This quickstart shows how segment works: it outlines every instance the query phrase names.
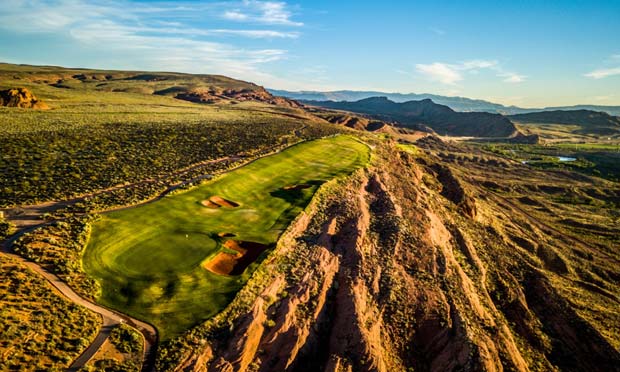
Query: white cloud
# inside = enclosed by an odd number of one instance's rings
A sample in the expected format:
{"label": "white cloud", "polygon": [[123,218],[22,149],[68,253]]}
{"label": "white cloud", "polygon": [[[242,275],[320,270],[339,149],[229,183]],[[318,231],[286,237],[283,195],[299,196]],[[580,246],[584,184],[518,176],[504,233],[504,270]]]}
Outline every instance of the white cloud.
{"label": "white cloud", "polygon": [[436,62],[431,64],[416,64],[416,70],[424,75],[430,79],[430,80],[437,81],[443,84],[449,85],[453,85],[464,79],[457,69],[452,65]]}
{"label": "white cloud", "polygon": [[596,79],[601,79],[606,78],[611,76],[620,75],[620,66],[617,65],[620,60],[620,54],[613,54],[604,60],[604,65],[608,66],[610,67],[600,68],[584,74],[585,77]]}
{"label": "white cloud", "polygon": [[65,0],[59,1],[53,5],[43,1],[35,1],[24,2],[26,1],[11,2],[0,2],[0,27],[12,31],[34,33],[42,33],[60,30],[69,27],[74,24],[82,17],[85,19],[100,17],[110,17],[121,16],[111,8],[103,7],[78,1],[72,2]]}
{"label": "white cloud", "polygon": [[513,83],[519,83],[524,81],[524,79],[522,75],[513,74],[513,75],[508,76],[507,78],[503,80],[504,82]]}
{"label": "white cloud", "polygon": [[230,11],[225,11],[223,15],[223,18],[231,20],[240,21],[246,20],[248,19],[248,15],[242,13],[238,10],[232,10]]}
{"label": "white cloud", "polygon": [[272,30],[243,30],[221,29],[215,29],[213,30],[207,31],[207,34],[217,35],[215,34],[225,35],[242,36],[250,38],[298,38],[300,33],[294,32],[284,32]]}
{"label": "white cloud", "polygon": [[477,60],[472,60],[464,62],[458,66],[457,67],[463,70],[476,70],[495,67],[498,65],[498,61]]}
{"label": "white cloud", "polygon": [[507,72],[505,73],[499,73],[498,76],[500,77],[504,77],[503,82],[510,83],[520,83],[524,81],[526,77],[526,76],[514,73]]}
{"label": "white cloud", "polygon": [[293,15],[285,2],[248,0],[245,0],[240,3],[235,4],[239,7],[232,10],[225,10],[222,15],[223,18],[236,21],[261,23],[270,25],[293,26],[303,26],[303,22],[298,22],[291,19]]}
{"label": "white cloud", "polygon": [[[88,24],[104,21],[112,21],[132,28],[135,33],[143,32],[195,36],[236,36],[254,38],[298,38],[299,32],[266,29],[199,29],[188,26],[181,22],[204,12],[208,13],[214,11],[213,7],[226,5],[226,3],[218,3],[195,8],[185,6],[161,5],[156,7],[145,4],[140,5],[130,4],[125,0],[120,0],[107,2],[78,0],[59,0],[52,4],[43,0],[17,2],[0,2],[0,28],[22,33],[39,33],[75,31]],[[244,1],[243,4],[257,12],[254,19],[261,20],[265,23],[299,25],[303,24],[290,21],[290,12],[286,11],[285,3],[277,3],[253,1]],[[224,11],[224,18],[237,21],[250,19],[250,16],[244,14],[238,9]]]}
{"label": "white cloud", "polygon": [[[135,31],[142,29],[120,25],[112,21],[107,20],[97,23],[92,23],[70,31],[71,36],[76,40],[90,46],[96,45],[107,50],[119,50],[129,55],[140,49],[138,58],[153,61],[176,61],[176,64],[165,64],[166,68],[188,71],[194,71],[211,67],[220,73],[245,72],[255,70],[256,65],[286,58],[286,51],[277,49],[263,49],[247,50],[223,43],[186,38],[175,35],[152,35],[142,34]],[[185,61],[181,65],[180,61]]]}
{"label": "white cloud", "polygon": [[277,24],[293,26],[302,26],[304,23],[292,21],[291,19],[292,13],[286,9],[286,3],[280,2],[271,2],[249,1],[245,1],[245,3],[248,3],[258,7],[262,11],[262,15],[258,18],[263,22],[273,24]]}
{"label": "white cloud", "polygon": [[[65,39],[68,44],[90,56],[92,62],[86,62],[93,67],[162,70],[221,74],[265,84],[274,82],[283,87],[285,81],[263,71],[266,64],[288,58],[288,51],[278,48],[261,48],[259,42],[252,43],[253,47],[242,47],[235,43],[238,38],[267,39],[291,39],[299,37],[300,33],[282,28],[303,25],[291,20],[292,14],[283,2],[244,1],[199,3],[177,2],[137,3],[126,0],[105,1],[101,0],[29,0],[25,1],[0,1],[0,28],[16,34],[43,33]],[[196,25],[205,24],[211,19],[221,19],[222,14],[236,21],[250,21],[264,26],[248,28],[204,28]],[[58,61],[59,56],[50,56],[50,61]],[[265,25],[273,25],[264,30]],[[221,42],[224,37],[228,42]]]}
{"label": "white cloud", "polygon": [[460,81],[464,80],[463,73],[476,74],[483,70],[487,70],[494,71],[498,77],[505,78],[501,81],[509,83],[520,83],[524,81],[526,77],[517,73],[505,71],[501,66],[498,61],[492,60],[485,60],[478,59],[474,60],[470,60],[456,64],[450,64],[438,62],[430,64],[417,64],[416,69],[419,73],[425,76],[430,80],[439,82],[448,85],[455,85]]}
{"label": "white cloud", "polygon": [[299,38],[299,32],[289,31],[266,30],[244,29],[200,29],[194,28],[172,27],[165,28],[147,27],[140,26],[138,27],[130,27],[134,32],[139,33],[166,34],[174,35],[191,36],[193,37],[198,36],[239,36],[251,38],[265,38],[269,39],[280,38]]}
{"label": "white cloud", "polygon": [[611,76],[620,75],[620,67],[616,67],[614,68],[598,69],[590,72],[584,75],[584,76],[589,77],[595,79],[600,79],[605,78]]}

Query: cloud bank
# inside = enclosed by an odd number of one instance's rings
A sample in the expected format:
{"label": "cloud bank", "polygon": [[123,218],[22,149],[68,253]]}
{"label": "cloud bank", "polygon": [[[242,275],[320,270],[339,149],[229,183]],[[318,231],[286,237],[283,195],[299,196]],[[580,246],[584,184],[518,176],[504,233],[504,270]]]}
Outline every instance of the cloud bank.
{"label": "cloud bank", "polygon": [[477,74],[482,70],[489,70],[495,73],[497,77],[501,78],[504,83],[520,83],[526,80],[526,76],[513,72],[505,71],[498,61],[492,60],[480,60],[471,60],[455,64],[451,64],[439,62],[435,62],[430,64],[416,64],[415,67],[417,72],[428,79],[446,85],[455,85],[465,79],[465,73]]}
{"label": "cloud bank", "polygon": [[[114,55],[132,63],[146,68],[205,73],[218,73],[248,80],[268,81],[276,78],[261,71],[263,65],[288,58],[288,50],[270,46],[272,40],[298,39],[303,23],[295,20],[293,12],[285,2],[248,0],[224,2],[204,2],[175,1],[136,2],[128,0],[96,1],[76,0],[18,0],[0,2],[0,28],[15,34],[53,36],[67,41],[67,45],[75,44],[76,50],[84,50],[104,60],[110,60]],[[255,40],[250,43],[243,40]]]}

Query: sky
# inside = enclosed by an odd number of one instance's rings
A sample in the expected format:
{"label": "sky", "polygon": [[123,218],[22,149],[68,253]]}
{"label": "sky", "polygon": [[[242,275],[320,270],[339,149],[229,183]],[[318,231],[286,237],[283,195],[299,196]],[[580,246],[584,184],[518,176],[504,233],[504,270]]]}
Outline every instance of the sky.
{"label": "sky", "polygon": [[269,1],[248,0],[230,1],[46,0],[0,1],[0,62],[78,67],[220,74],[257,83],[268,88],[295,90],[377,90],[386,92],[427,93],[483,99],[502,104],[535,107],[581,104],[620,105],[620,0],[596,1],[516,1],[504,2],[477,0],[465,1],[335,1],[331,0]]}

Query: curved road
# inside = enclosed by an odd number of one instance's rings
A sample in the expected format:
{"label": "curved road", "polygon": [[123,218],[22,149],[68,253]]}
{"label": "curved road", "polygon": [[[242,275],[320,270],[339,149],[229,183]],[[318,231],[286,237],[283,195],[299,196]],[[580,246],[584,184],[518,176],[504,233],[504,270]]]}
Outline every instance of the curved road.
{"label": "curved road", "polygon": [[[82,200],[92,194],[88,194],[68,201],[48,202],[37,205],[5,209],[0,211],[8,212],[6,217],[16,225],[20,230],[4,241],[0,241],[0,251],[14,259],[39,274],[63,295],[72,302],[85,307],[101,315],[102,319],[102,325],[98,334],[88,347],[70,366],[68,371],[77,371],[87,363],[97,352],[109,336],[112,329],[123,322],[137,329],[143,335],[144,341],[142,372],[148,372],[155,371],[156,348],[158,340],[156,328],[149,324],[113,310],[94,303],[82,297],[76,293],[56,275],[49,272],[34,262],[29,261],[13,252],[12,247],[13,242],[22,235],[38,228],[56,221],[41,222],[41,216],[45,213]],[[117,207],[98,213],[103,213],[123,209],[132,208],[161,199],[173,191],[186,184],[212,176],[211,174],[206,174],[168,186],[164,191],[153,198],[134,205]],[[273,154],[271,152],[226,171],[227,172],[246,165],[258,159]],[[208,162],[239,160],[239,157],[227,157]],[[25,211],[24,218],[15,213],[16,210]],[[190,167],[192,169],[206,162]],[[276,154],[282,149],[275,149]],[[110,192],[109,189],[102,192]]]}
{"label": "curved road", "polygon": [[[13,242],[22,235],[37,228],[47,225],[56,221],[41,222],[40,218],[43,214],[82,200],[93,193],[67,201],[49,202],[37,205],[4,209],[0,211],[5,212],[7,216],[20,230],[9,238],[0,242],[0,251],[39,274],[63,295],[71,301],[101,315],[102,319],[102,325],[98,334],[89,346],[69,367],[68,371],[77,371],[87,363],[96,353],[109,336],[112,329],[120,324],[125,323],[135,328],[143,335],[144,343],[142,371],[147,372],[155,371],[155,362],[158,337],[156,328],[150,324],[94,303],[82,297],[75,292],[56,275],[49,272],[34,262],[29,261],[13,252],[12,247]],[[122,209],[131,208],[158,200],[183,185],[212,176],[207,174],[171,185],[161,193],[150,200],[144,201],[135,205],[119,207],[99,213]],[[172,174],[178,175],[208,163],[233,160],[237,161],[241,159],[238,155],[202,162]],[[283,148],[276,148],[269,152],[249,161],[227,170],[226,172],[242,167],[259,159],[280,152]],[[123,185],[98,192],[101,193],[110,192],[116,189],[129,186]],[[289,144],[286,148],[296,144]],[[144,182],[153,182],[153,180],[148,180]],[[299,136],[296,130],[295,135]]]}
{"label": "curved road", "polygon": [[87,349],[74,361],[69,368],[70,371],[77,371],[87,363],[95,354],[107,338],[114,327],[122,323],[126,323],[140,331],[144,338],[143,363],[142,371],[147,372],[154,371],[155,363],[155,351],[157,343],[157,331],[152,325],[128,316],[94,303],[83,298],[75,292],[57,276],[47,271],[37,264],[27,260],[20,256],[12,252],[11,248],[13,243],[18,237],[32,229],[23,230],[3,242],[1,247],[4,254],[12,258],[40,275],[45,279],[66,298],[75,303],[101,315],[102,319],[102,326],[98,334],[95,339]]}

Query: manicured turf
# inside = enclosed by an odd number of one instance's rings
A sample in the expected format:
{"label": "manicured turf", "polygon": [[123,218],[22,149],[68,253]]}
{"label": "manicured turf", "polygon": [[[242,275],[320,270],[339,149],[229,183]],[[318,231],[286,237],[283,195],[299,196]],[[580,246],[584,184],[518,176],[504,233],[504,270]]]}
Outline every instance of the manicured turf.
{"label": "manicured turf", "polygon": [[[101,283],[103,292],[99,302],[152,323],[158,327],[162,340],[172,337],[222,310],[246,281],[258,263],[251,264],[240,276],[222,276],[210,272],[201,265],[222,250],[222,243],[227,239],[241,240],[273,245],[286,227],[307,204],[320,184],[332,178],[350,173],[368,162],[369,148],[354,138],[342,135],[296,145],[278,154],[258,160],[199,187],[146,205],[106,214],[94,226],[83,260],[85,271]],[[212,196],[219,196],[240,204],[237,208],[207,208],[200,203]],[[307,188],[284,189],[289,185],[310,184]],[[233,238],[218,238],[217,233],[235,233]],[[258,261],[267,254],[263,253]]]}

